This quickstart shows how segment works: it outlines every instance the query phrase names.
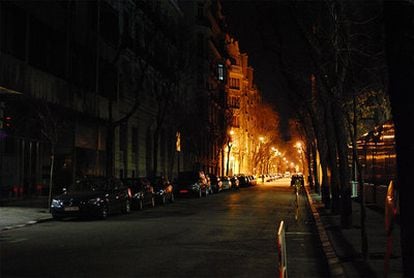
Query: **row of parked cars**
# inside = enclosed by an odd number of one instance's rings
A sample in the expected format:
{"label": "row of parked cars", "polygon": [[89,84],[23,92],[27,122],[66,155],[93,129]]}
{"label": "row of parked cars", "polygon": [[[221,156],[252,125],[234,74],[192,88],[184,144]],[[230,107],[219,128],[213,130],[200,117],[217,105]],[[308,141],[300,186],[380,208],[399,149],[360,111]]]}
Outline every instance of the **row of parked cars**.
{"label": "row of parked cars", "polygon": [[229,177],[220,177],[210,174],[206,174],[202,171],[194,172],[181,172],[175,180],[171,182],[165,177],[161,176],[150,178],[143,177],[137,178],[128,178],[122,179],[102,177],[87,177],[77,180],[71,187],[64,189],[62,194],[54,197],[51,203],[51,214],[56,219],[60,219],[66,217],[89,216],[104,219],[108,217],[108,215],[116,213],[128,213],[133,209],[142,209],[147,206],[153,207],[157,204],[163,204],[175,202],[175,196],[193,196],[200,197],[230,189],[238,189],[239,187],[255,185],[257,180],[252,176],[241,175]]}
{"label": "row of parked cars", "polygon": [[241,175],[233,176],[219,176],[212,174],[206,174],[202,171],[197,171],[195,172],[181,172],[178,176],[174,183],[175,185],[175,191],[180,195],[192,195],[198,197],[207,196],[211,194],[220,192],[224,190],[234,189],[238,189],[241,187],[245,187],[249,186],[256,185],[256,181],[254,176]]}

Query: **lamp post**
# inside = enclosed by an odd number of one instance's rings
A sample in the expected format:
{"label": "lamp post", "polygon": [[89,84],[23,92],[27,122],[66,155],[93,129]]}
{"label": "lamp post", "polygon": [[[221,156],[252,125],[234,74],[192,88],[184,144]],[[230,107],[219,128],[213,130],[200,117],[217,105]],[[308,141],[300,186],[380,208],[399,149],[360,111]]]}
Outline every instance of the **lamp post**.
{"label": "lamp post", "polygon": [[230,160],[230,156],[231,150],[233,144],[232,137],[234,135],[234,131],[232,130],[230,130],[228,137],[227,148],[228,148],[227,152],[226,175],[227,177],[229,173]]}
{"label": "lamp post", "polygon": [[261,136],[259,138],[259,150],[261,165],[261,169],[262,183],[264,183],[264,157],[262,149],[262,144],[263,144],[265,139],[263,138],[265,137]]}

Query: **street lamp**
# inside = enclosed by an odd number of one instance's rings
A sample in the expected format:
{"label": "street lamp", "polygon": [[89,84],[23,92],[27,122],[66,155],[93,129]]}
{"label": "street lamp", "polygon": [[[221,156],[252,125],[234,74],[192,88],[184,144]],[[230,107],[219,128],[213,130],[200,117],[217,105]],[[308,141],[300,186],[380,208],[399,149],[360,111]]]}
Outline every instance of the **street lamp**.
{"label": "street lamp", "polygon": [[227,159],[226,172],[226,176],[228,176],[229,172],[230,161],[230,157],[231,149],[233,145],[233,140],[232,136],[234,135],[234,131],[231,129],[229,132],[227,146],[228,150],[227,151]]}
{"label": "street lamp", "polygon": [[262,146],[265,140],[266,139],[262,136],[260,136],[259,139],[259,150],[261,165],[261,171],[262,181],[264,184],[264,157],[262,149]]}

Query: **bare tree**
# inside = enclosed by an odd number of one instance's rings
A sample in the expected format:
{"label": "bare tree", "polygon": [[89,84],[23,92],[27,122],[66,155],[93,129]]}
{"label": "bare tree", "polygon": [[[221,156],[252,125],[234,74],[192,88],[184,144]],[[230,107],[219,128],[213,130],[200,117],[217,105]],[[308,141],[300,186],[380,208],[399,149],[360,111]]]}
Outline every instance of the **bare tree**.
{"label": "bare tree", "polygon": [[385,17],[387,61],[389,78],[389,91],[396,133],[396,142],[398,177],[398,181],[397,185],[400,198],[401,247],[402,251],[404,277],[410,277],[414,276],[414,241],[412,237],[414,231],[414,227],[412,221],[414,214],[412,207],[412,198],[414,191],[412,184],[412,159],[414,154],[414,150],[412,136],[412,120],[414,117],[414,112],[410,98],[410,92],[414,90],[413,86],[414,74],[413,76],[414,60],[413,46],[414,40],[414,23],[413,19],[414,9],[414,4],[410,1],[385,1],[384,12]]}

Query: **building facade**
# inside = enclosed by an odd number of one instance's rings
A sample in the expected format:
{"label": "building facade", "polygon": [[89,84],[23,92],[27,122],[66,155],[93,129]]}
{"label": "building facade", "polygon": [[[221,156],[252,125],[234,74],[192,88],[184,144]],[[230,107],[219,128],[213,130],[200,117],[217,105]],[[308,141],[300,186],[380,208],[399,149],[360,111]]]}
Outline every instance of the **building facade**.
{"label": "building facade", "polygon": [[229,165],[229,174],[240,174],[238,173],[249,174],[254,173],[255,166],[253,156],[256,151],[257,141],[256,126],[258,123],[254,113],[261,101],[260,95],[259,91],[255,85],[253,80],[254,72],[253,68],[248,64],[248,54],[240,52],[238,41],[233,38],[228,34],[226,37],[226,48],[229,55],[227,62],[228,72],[226,88],[227,102],[230,109],[232,118],[228,133],[231,134],[231,143],[226,146],[227,150],[226,165]]}
{"label": "building facade", "polygon": [[52,166],[56,190],[69,185],[75,178],[87,175],[113,175],[119,177],[132,177],[164,174],[173,177],[177,172],[176,138],[177,128],[172,107],[185,89],[175,57],[180,56],[180,37],[179,29],[184,15],[176,1],[98,1],[45,1],[34,3],[27,1],[9,1],[0,3],[0,105],[2,120],[0,139],[0,181],[2,196],[13,194],[34,194],[49,184]]}
{"label": "building facade", "polygon": [[[241,54],[236,43],[228,35],[219,0],[182,1],[170,0],[115,1],[109,0],[72,1],[6,1],[0,2],[0,190],[2,197],[44,193],[52,183],[54,194],[84,175],[127,177],[162,175],[174,178],[179,171],[198,170],[223,175],[226,169],[229,140],[234,140],[232,154],[235,158],[231,173],[250,172],[251,135],[248,126],[253,123],[249,113],[259,100],[259,94],[253,83],[253,69],[247,65],[247,54]],[[230,125],[237,136],[229,137]]]}

